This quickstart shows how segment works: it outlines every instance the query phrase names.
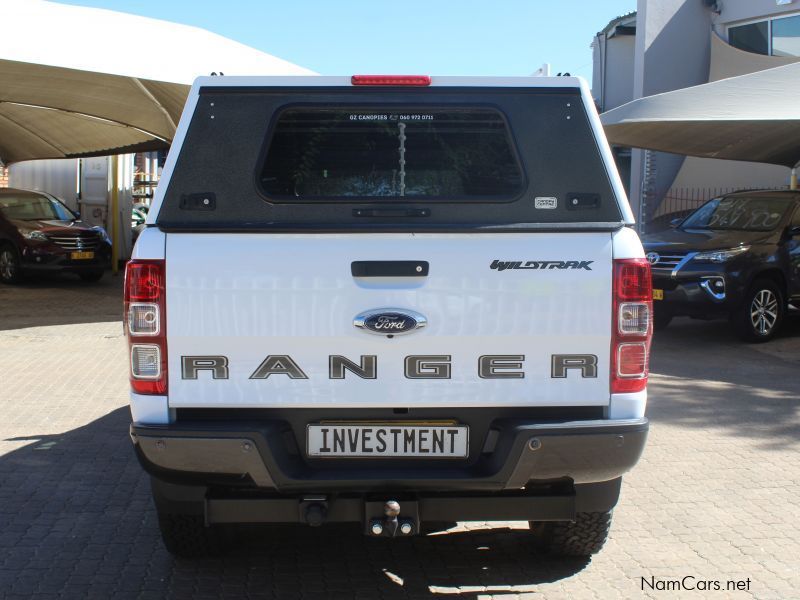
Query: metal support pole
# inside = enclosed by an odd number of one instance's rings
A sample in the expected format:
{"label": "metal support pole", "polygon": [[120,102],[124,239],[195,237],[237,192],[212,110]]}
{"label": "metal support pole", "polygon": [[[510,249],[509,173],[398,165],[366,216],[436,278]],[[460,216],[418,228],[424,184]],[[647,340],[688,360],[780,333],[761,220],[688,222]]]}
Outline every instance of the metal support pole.
{"label": "metal support pole", "polygon": [[798,181],[797,166],[795,166],[791,171],[790,182],[790,189],[793,190],[797,190],[798,188]]}
{"label": "metal support pole", "polygon": [[112,242],[112,273],[117,276],[119,268],[118,266],[119,258],[119,236],[120,234],[118,221],[119,201],[119,160],[118,155],[113,155],[111,161],[111,202],[110,213],[108,216],[108,221],[111,231],[110,233]]}

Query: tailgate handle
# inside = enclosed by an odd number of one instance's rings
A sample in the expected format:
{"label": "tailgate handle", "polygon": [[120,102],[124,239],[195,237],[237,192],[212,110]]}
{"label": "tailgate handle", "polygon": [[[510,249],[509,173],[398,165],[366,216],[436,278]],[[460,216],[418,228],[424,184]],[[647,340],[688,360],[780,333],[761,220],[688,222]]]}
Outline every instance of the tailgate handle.
{"label": "tailgate handle", "polygon": [[429,263],[426,261],[353,261],[351,264],[351,272],[353,277],[416,277],[427,276],[429,271]]}

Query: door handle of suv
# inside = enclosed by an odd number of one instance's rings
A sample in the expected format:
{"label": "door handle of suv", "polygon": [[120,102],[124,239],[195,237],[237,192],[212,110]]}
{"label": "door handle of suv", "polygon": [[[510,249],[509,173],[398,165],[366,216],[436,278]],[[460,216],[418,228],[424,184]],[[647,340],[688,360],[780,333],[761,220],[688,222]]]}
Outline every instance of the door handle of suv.
{"label": "door handle of suv", "polygon": [[353,277],[423,277],[428,275],[429,269],[429,263],[426,261],[353,261],[351,264],[351,273]]}

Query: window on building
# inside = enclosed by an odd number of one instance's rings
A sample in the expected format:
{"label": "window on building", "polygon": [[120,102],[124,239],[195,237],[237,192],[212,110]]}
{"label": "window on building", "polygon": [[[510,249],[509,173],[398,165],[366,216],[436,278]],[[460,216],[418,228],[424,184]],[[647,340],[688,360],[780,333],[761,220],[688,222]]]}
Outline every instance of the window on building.
{"label": "window on building", "polygon": [[800,57],[800,15],[796,16],[772,20],[772,54],[776,56],[783,56]]}
{"label": "window on building", "polygon": [[728,40],[731,45],[742,50],[759,54],[790,57],[800,57],[800,14],[788,17],[781,17],[748,24],[730,27],[728,31]]}
{"label": "window on building", "polygon": [[767,55],[769,54],[769,24],[767,20],[761,22],[748,24],[729,28],[729,44],[744,51]]}

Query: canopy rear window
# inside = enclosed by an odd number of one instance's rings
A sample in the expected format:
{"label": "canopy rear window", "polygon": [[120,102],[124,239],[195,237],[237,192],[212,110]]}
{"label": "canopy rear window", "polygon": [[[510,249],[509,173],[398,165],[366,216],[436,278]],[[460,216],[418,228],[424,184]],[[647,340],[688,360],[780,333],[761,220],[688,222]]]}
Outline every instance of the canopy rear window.
{"label": "canopy rear window", "polygon": [[362,199],[403,202],[418,200],[512,200],[523,191],[525,181],[503,114],[492,108],[411,108],[407,106],[401,109],[382,108],[290,108],[280,113],[274,125],[260,173],[261,190],[271,201],[327,201]]}
{"label": "canopy rear window", "polygon": [[609,176],[614,164],[606,163],[591,119],[578,88],[528,87],[465,87],[445,86],[385,88],[364,86],[330,87],[202,86],[184,138],[175,143],[158,191],[164,197],[156,218],[157,225],[173,232],[198,230],[294,232],[411,231],[513,231],[551,227],[614,227],[624,217]]}

